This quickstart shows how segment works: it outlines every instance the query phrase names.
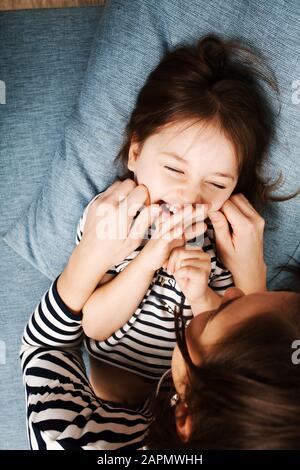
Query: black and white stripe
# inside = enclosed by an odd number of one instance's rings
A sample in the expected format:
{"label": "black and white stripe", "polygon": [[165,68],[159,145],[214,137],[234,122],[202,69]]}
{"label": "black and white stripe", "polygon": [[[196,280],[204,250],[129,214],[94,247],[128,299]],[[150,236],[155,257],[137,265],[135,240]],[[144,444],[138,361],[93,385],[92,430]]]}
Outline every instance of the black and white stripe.
{"label": "black and white stripe", "polygon": [[101,449],[106,450],[122,448],[131,449],[141,448],[144,442],[144,436],[149,424],[150,416],[147,402],[143,407],[132,409],[105,402],[96,397],[91,388],[86,373],[80,350],[80,345],[82,338],[81,316],[70,312],[57,292],[57,278],[52,284],[31,316],[24,330],[21,352],[23,379],[26,392],[28,433],[31,449]]}

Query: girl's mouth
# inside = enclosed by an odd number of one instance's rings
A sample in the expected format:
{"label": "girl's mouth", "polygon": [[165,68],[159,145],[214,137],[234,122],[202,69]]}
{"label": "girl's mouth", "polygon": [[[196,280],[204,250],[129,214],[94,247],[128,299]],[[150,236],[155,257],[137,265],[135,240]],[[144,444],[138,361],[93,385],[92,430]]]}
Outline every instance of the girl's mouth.
{"label": "girl's mouth", "polygon": [[178,204],[168,203],[162,200],[160,200],[156,203],[159,204],[162,208],[164,213],[169,214],[176,214],[180,209],[181,208],[180,204]]}

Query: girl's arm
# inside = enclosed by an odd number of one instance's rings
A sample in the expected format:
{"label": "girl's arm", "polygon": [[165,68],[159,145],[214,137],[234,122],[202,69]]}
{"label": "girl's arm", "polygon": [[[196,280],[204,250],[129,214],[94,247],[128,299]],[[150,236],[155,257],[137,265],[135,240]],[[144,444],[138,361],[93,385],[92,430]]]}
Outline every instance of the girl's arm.
{"label": "girl's arm", "polygon": [[116,409],[109,404],[109,413],[106,405],[97,398],[91,388],[86,372],[79,347],[82,335],[81,316],[71,312],[58,292],[56,279],[45,294],[33,313],[25,328],[22,343],[21,355],[24,386],[26,391],[28,436],[30,443],[31,449],[49,450],[74,449],[95,449],[112,450],[120,447],[125,448],[136,449],[142,445],[145,432],[148,425],[147,417],[139,413],[134,414],[119,405]]}
{"label": "girl's arm", "polygon": [[190,214],[178,213],[169,220],[163,217],[157,220],[155,232],[140,252],[123,271],[119,274],[111,281],[97,288],[85,304],[83,308],[83,320],[82,322],[84,331],[87,336],[96,340],[104,340],[110,336],[127,322],[139,306],[146,293],[153,278],[155,271],[160,268],[169,256],[173,248],[184,244],[183,230],[185,226],[189,227],[193,221],[203,221],[203,207],[192,210],[194,211]]}
{"label": "girl's arm", "polygon": [[101,341],[107,338],[125,324],[136,310],[146,294],[155,272],[155,270],[144,262],[144,254],[142,250],[126,267],[126,268],[110,281],[98,287],[84,305],[82,310],[83,314],[82,326],[84,331],[87,336],[95,340]]}
{"label": "girl's arm", "polygon": [[81,314],[75,314],[70,310],[62,299],[58,292],[58,277],[51,285],[49,289],[44,295],[29,319],[24,331],[22,342],[22,347],[21,354],[25,353],[33,347],[41,347],[46,348],[50,347],[67,349],[72,348],[78,348],[81,341],[82,333],[81,318]]}

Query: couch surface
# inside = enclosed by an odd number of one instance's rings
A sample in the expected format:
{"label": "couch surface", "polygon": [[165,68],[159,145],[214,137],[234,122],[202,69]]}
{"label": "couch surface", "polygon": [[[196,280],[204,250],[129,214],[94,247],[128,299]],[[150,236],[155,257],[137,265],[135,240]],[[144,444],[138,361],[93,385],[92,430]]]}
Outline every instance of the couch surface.
{"label": "couch surface", "polygon": [[[87,64],[91,45],[103,7],[89,7],[68,9],[25,11],[0,13],[0,79],[6,82],[6,105],[0,105],[0,199],[1,236],[5,233],[10,225],[24,212],[32,199],[40,189],[66,120],[71,112],[76,100]],[[28,445],[26,433],[24,392],[21,380],[19,353],[21,337],[26,320],[43,293],[51,285],[49,280],[0,240],[0,340],[6,349],[5,360],[0,360],[0,449],[27,449]]]}

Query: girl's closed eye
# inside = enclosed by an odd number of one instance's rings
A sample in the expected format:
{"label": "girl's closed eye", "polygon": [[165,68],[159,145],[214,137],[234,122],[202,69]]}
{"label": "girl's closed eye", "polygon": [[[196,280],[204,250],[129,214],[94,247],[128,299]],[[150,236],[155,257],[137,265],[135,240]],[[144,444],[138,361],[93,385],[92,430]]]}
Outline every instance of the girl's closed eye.
{"label": "girl's closed eye", "polygon": [[220,184],[215,183],[211,182],[208,182],[208,184],[216,188],[221,189],[226,189],[226,187]]}
{"label": "girl's closed eye", "polygon": [[178,170],[174,168],[168,166],[164,166],[164,168],[168,169],[170,171],[175,172],[180,174],[184,174],[184,172],[180,170]]}
{"label": "girl's closed eye", "polygon": [[[214,188],[219,189],[226,189],[226,187],[220,184],[212,182],[208,182],[206,183]],[[165,168],[169,171],[173,172],[174,173],[183,174],[185,173],[181,170],[178,170],[174,168],[170,167],[166,165],[164,165],[164,169]]]}

